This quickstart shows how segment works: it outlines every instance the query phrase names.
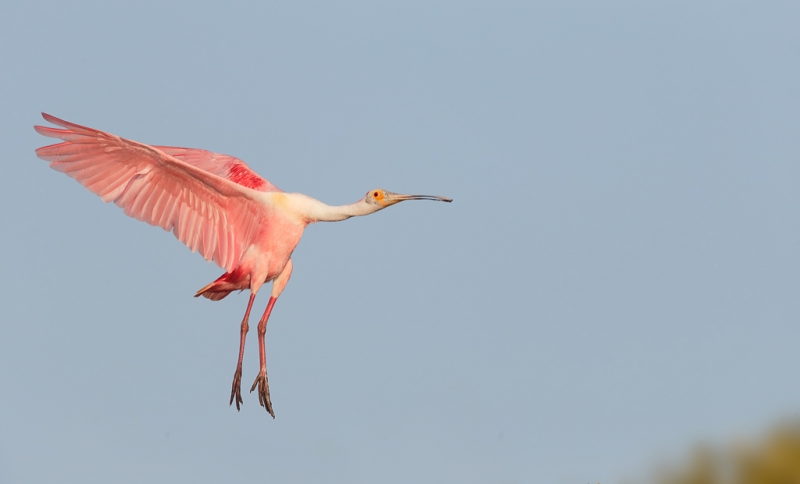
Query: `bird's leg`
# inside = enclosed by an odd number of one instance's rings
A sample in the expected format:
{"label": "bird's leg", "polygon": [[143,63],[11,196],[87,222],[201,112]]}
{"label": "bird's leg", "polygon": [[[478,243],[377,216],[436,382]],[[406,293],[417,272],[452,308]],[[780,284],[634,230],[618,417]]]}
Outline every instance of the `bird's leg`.
{"label": "bird's leg", "polygon": [[260,359],[260,371],[251,389],[251,393],[258,387],[259,404],[265,408],[274,419],[275,415],[271,404],[266,366],[265,336],[267,323],[275,303],[291,277],[293,265],[290,258],[281,272],[273,281],[272,292],[267,306],[258,326],[259,351]]}
{"label": "bird's leg", "polygon": [[246,337],[249,327],[248,321],[250,312],[255,298],[255,294],[251,293],[246,311],[241,325],[240,334],[240,346],[237,367],[234,376],[229,406],[236,400],[237,412],[240,408],[240,406],[243,402],[241,395],[241,378],[243,357]]}
{"label": "bird's leg", "polygon": [[260,371],[250,390],[252,393],[258,386],[258,395],[260,405],[265,407],[274,420],[275,416],[271,403],[266,366],[265,337],[267,322],[273,307],[277,299],[276,297],[271,297],[260,321],[258,327],[259,353],[260,357]]}

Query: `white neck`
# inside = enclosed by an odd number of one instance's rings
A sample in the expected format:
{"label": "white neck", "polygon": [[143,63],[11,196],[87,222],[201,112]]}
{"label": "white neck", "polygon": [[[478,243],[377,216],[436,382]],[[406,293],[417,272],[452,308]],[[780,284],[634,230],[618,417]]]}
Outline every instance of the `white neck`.
{"label": "white neck", "polygon": [[361,216],[370,214],[385,208],[381,205],[368,203],[363,199],[351,204],[338,206],[331,206],[305,195],[297,193],[287,193],[286,195],[290,205],[290,209],[296,213],[308,223],[321,222],[330,222],[341,221],[356,216]]}

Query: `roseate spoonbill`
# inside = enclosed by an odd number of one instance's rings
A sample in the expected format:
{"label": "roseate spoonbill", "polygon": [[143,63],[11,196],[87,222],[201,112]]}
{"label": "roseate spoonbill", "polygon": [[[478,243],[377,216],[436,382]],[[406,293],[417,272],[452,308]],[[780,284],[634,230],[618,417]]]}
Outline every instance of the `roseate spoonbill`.
{"label": "roseate spoonbill", "polygon": [[451,202],[448,198],[424,195],[404,195],[374,188],[356,203],[340,206],[330,206],[303,194],[284,192],[254,172],[241,159],[198,149],[148,145],[82,126],[42,113],[45,120],[64,129],[35,126],[37,132],[47,137],[60,138],[63,142],[36,149],[36,155],[50,163],[50,167],[75,179],[105,202],[113,201],[127,215],[174,233],[176,237],[193,251],[197,251],[207,260],[212,260],[226,272],[194,294],[214,301],[221,300],[234,290],[250,289],[250,296],[240,328],[240,347],[230,398],[240,410],[242,362],[250,312],[257,293],[264,283],[273,281],[271,296],[258,326],[260,370],[250,391],[258,390],[259,403],[274,417],[268,384],[264,338],[268,319],[276,301],[285,287],[292,273],[292,254],[306,226],[311,223],[340,221],[355,216],[367,215],[405,200],[433,200]]}

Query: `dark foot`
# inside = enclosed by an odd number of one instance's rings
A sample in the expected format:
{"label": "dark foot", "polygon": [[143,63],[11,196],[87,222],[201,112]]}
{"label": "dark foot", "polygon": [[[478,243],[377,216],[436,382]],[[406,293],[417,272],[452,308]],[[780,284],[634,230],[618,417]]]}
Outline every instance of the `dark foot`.
{"label": "dark foot", "polygon": [[274,420],[275,416],[271,403],[267,376],[265,372],[260,372],[250,390],[252,393],[258,386],[258,392],[259,402],[261,406],[265,407]]}
{"label": "dark foot", "polygon": [[241,395],[241,367],[237,367],[234,377],[232,385],[232,390],[229,405],[232,405],[235,399],[236,403],[237,411],[240,411],[240,406],[243,402]]}

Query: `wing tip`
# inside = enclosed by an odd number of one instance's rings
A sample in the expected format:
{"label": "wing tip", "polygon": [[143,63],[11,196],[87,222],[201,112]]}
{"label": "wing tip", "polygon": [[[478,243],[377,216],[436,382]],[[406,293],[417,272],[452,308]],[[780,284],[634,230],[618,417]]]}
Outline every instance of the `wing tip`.
{"label": "wing tip", "polygon": [[42,117],[48,122],[58,125],[63,126],[65,126],[67,123],[63,120],[47,113],[45,112],[41,112]]}
{"label": "wing tip", "polygon": [[97,132],[98,130],[74,123],[66,121],[62,119],[44,112],[41,112],[42,117],[48,122],[67,129],[74,131],[84,131],[88,133]]}
{"label": "wing tip", "polygon": [[[52,128],[52,127],[38,125],[34,125],[34,130],[39,134],[48,137],[52,137],[57,138],[64,130]],[[41,112],[42,117],[47,121],[58,126],[65,127],[69,127],[70,123],[44,112]]]}

